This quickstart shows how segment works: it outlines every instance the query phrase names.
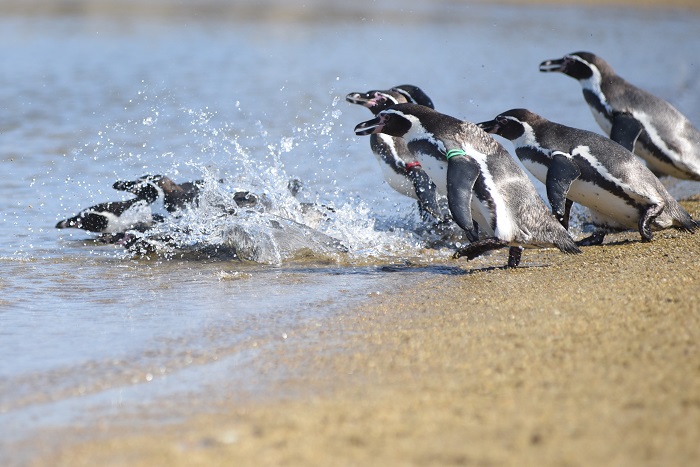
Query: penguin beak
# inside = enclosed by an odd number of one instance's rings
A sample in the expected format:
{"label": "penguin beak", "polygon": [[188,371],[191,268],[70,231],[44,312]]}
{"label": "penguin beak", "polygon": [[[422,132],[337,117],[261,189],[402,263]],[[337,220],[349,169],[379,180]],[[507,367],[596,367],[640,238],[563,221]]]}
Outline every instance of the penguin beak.
{"label": "penguin beak", "polygon": [[483,122],[477,124],[478,127],[487,133],[496,134],[500,128],[498,124],[497,120],[492,120]]}
{"label": "penguin beak", "polygon": [[77,228],[82,228],[82,224],[79,217],[76,216],[76,217],[63,220],[58,222],[55,227],[56,229]]}
{"label": "penguin beak", "polygon": [[[385,107],[388,101],[387,96],[378,91],[374,92],[371,91],[367,93],[351,93],[346,96],[346,100],[351,103],[361,105],[370,109],[376,113]],[[394,99],[392,102],[388,102],[389,105],[397,103]]]}
{"label": "penguin beak", "polygon": [[561,58],[562,59],[552,59],[544,61],[539,65],[539,72],[565,72],[565,59]]}
{"label": "penguin beak", "polygon": [[380,117],[376,117],[376,118],[363,122],[357,125],[354,130],[356,135],[364,136],[381,132],[385,124]]}
{"label": "penguin beak", "polygon": [[350,93],[346,97],[346,101],[353,104],[361,105],[366,107],[370,107],[374,105],[374,102],[370,99],[363,93],[354,92]]}

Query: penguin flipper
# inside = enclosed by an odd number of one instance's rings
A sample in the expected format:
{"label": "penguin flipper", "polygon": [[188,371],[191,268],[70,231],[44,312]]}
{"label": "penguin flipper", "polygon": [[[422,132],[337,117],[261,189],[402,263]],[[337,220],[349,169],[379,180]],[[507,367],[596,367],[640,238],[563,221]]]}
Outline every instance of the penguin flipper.
{"label": "penguin flipper", "polygon": [[559,222],[566,228],[568,228],[568,219],[570,211],[571,203],[567,198],[568,192],[572,184],[581,174],[580,169],[576,163],[567,155],[561,152],[554,152],[552,156],[552,161],[547,172],[546,183],[547,196],[554,214]]}
{"label": "penguin flipper", "polygon": [[454,221],[465,231],[470,242],[474,242],[478,240],[478,231],[474,228],[474,224],[471,212],[471,207],[472,193],[475,183],[481,172],[478,163],[472,159],[464,156],[454,156],[449,159],[447,173],[447,189],[448,205]]}
{"label": "penguin flipper", "polygon": [[636,141],[643,129],[642,124],[636,118],[629,114],[625,113],[618,113],[613,116],[613,121],[610,138],[630,151],[633,152]]}
{"label": "penguin flipper", "polygon": [[415,192],[421,211],[425,212],[437,219],[441,220],[442,218],[438,202],[436,185],[432,181],[425,171],[421,167],[416,167],[408,170],[408,178],[412,181]]}

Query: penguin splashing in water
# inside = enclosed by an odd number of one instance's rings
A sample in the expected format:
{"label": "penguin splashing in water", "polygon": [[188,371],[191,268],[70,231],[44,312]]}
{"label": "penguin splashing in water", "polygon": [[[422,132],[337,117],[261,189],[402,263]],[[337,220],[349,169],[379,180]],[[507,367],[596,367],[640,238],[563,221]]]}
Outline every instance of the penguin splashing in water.
{"label": "penguin splashing in water", "polygon": [[121,235],[129,230],[144,231],[150,228],[157,222],[163,221],[163,217],[152,213],[151,206],[158,199],[160,194],[154,186],[149,184],[143,184],[133,191],[136,197],[123,201],[101,203],[82,210],[75,216],[58,222],[55,227],[58,229],[75,228],[102,234],[115,235]]}
{"label": "penguin splashing in water", "polygon": [[[424,219],[431,217],[439,222],[447,220],[439,204],[436,186],[425,171],[416,157],[408,148],[405,140],[386,134],[379,133],[370,135],[370,144],[372,151],[380,165],[383,175],[389,186],[402,195],[416,199],[421,213]],[[387,90],[374,90],[362,93],[358,92],[349,93],[346,97],[347,102],[367,107],[375,116],[381,111],[393,105],[401,103],[413,103],[433,108],[433,102],[421,89],[413,85],[400,85]]]}

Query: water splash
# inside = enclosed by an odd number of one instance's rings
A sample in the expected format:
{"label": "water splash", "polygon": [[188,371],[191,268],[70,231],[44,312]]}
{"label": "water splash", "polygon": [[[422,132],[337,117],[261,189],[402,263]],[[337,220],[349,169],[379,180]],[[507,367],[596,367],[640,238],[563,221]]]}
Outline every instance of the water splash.
{"label": "water splash", "polygon": [[[114,179],[125,179],[124,172],[144,174],[160,173],[183,183],[188,175],[201,181],[199,197],[196,203],[176,213],[146,233],[130,232],[127,243],[130,255],[156,254],[165,258],[212,257],[236,258],[260,263],[277,264],[302,256],[354,261],[368,258],[406,256],[424,247],[431,237],[420,234],[421,224],[414,209],[399,215],[377,211],[360,198],[338,185],[338,143],[345,138],[337,132],[342,111],[337,107],[341,97],[335,96],[322,114],[320,120],[291,126],[290,134],[268,131],[265,123],[242,110],[237,102],[235,120],[225,121],[213,110],[180,107],[172,95],[152,96],[142,91],[128,110],[131,115],[124,124],[112,125],[99,133],[97,142],[82,149],[96,162],[105,163],[117,154],[119,163],[112,173]],[[311,183],[301,181],[287,171],[286,162],[293,162],[293,169],[316,174]],[[105,196],[112,181],[105,175],[104,180],[92,185],[93,190]],[[258,201],[252,205],[240,206],[237,194],[248,192]],[[74,154],[76,161],[85,154]]]}

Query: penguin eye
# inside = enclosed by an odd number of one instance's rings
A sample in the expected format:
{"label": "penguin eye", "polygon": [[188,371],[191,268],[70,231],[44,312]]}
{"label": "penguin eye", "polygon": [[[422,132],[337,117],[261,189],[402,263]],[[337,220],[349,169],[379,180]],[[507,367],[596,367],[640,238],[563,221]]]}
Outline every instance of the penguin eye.
{"label": "penguin eye", "polygon": [[505,117],[501,116],[497,116],[499,117],[496,117],[496,122],[500,125],[507,125],[509,120]]}

